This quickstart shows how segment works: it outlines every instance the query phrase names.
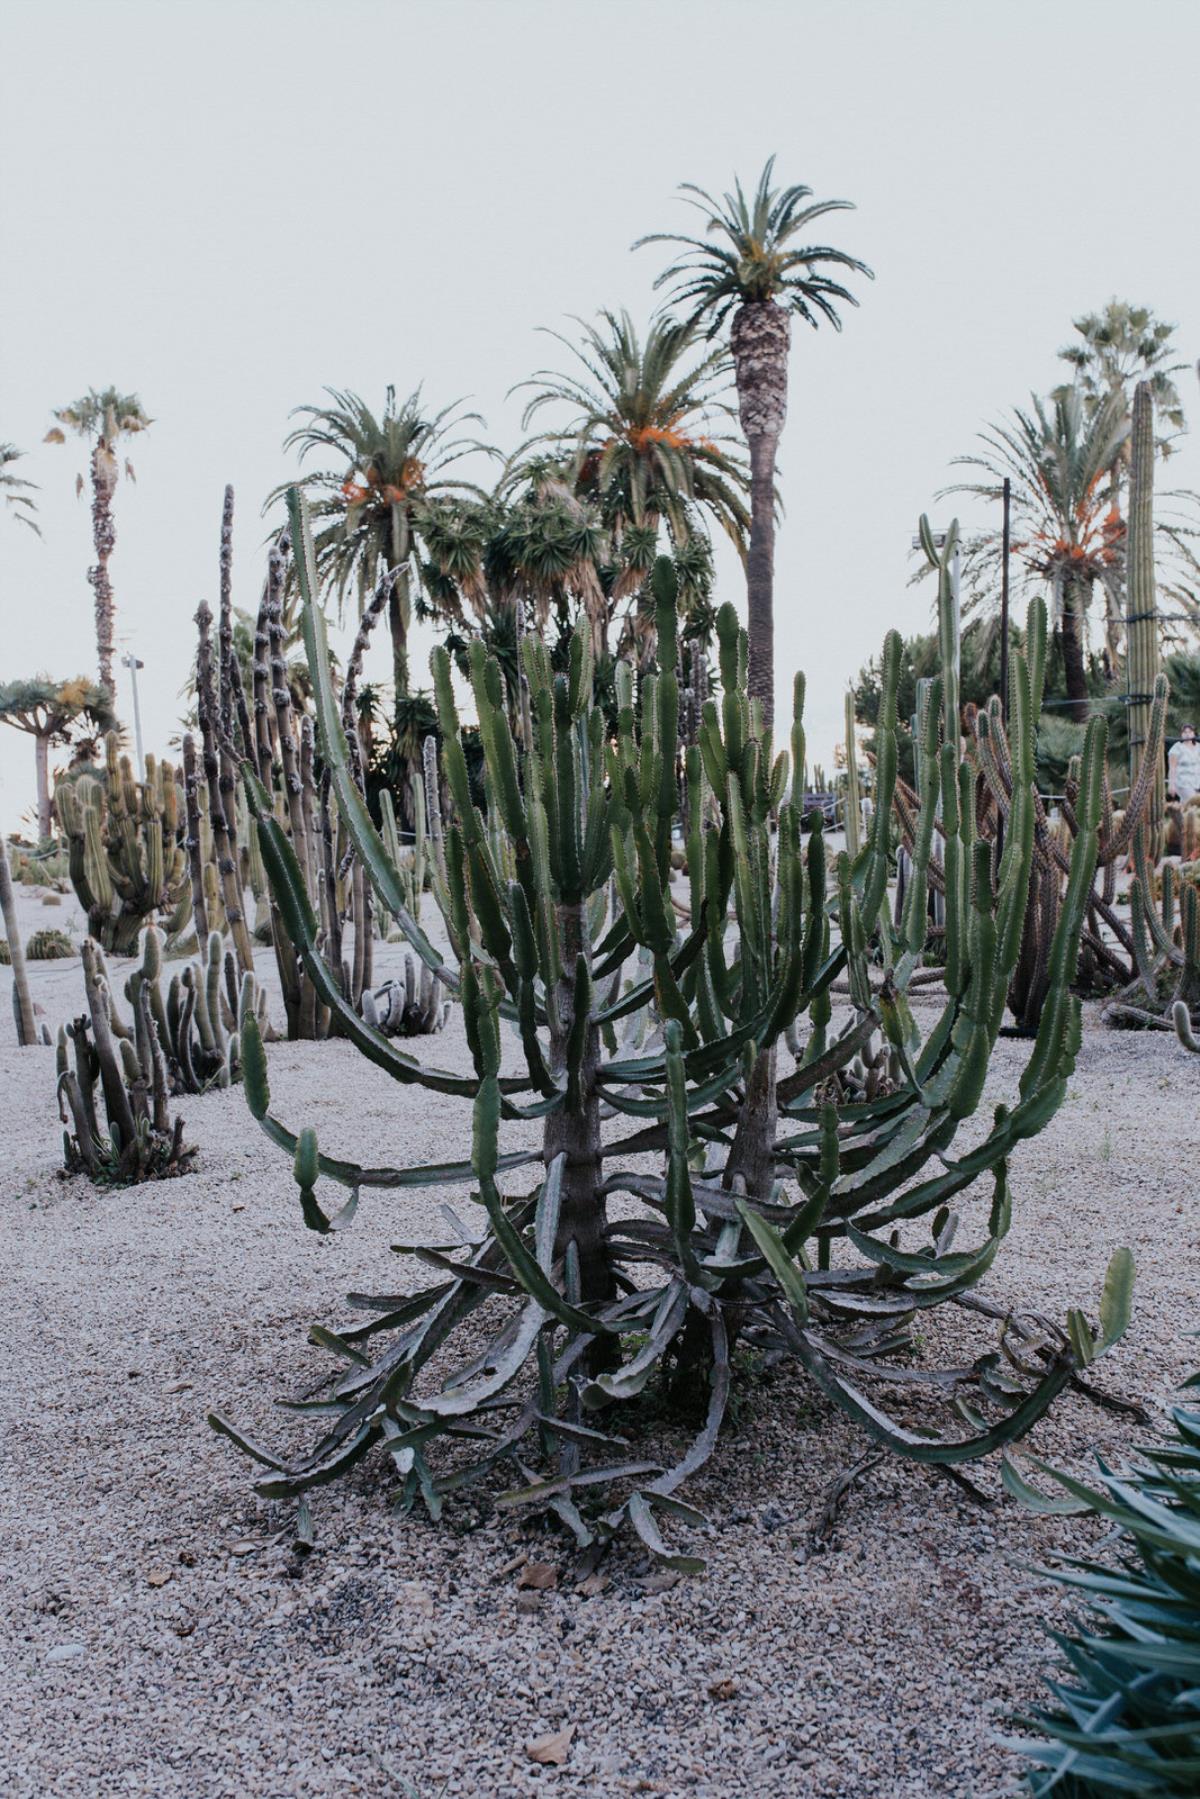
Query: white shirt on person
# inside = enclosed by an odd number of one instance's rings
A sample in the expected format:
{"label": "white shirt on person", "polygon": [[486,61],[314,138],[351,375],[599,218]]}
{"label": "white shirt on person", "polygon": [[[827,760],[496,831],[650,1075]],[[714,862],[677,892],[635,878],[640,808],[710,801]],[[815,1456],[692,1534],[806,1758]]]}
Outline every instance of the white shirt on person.
{"label": "white shirt on person", "polygon": [[1181,800],[1186,803],[1192,796],[1200,792],[1200,741],[1188,741],[1180,739],[1172,748],[1169,758],[1169,786],[1178,793]]}

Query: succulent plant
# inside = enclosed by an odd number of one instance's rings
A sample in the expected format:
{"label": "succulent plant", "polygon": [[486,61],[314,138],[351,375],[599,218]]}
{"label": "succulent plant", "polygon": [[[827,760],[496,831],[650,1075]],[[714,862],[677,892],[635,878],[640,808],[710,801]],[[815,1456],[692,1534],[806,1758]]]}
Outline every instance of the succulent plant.
{"label": "succulent plant", "polygon": [[45,928],[32,932],[25,947],[28,960],[48,960],[73,958],[78,952],[78,948],[67,932],[54,928]]}
{"label": "succulent plant", "polygon": [[[1097,850],[1081,933],[1081,951],[1073,978],[1078,989],[1108,994],[1132,981],[1137,973],[1135,934],[1116,906],[1117,871],[1134,849],[1152,814],[1157,769],[1161,760],[1168,691],[1164,675],[1155,678],[1136,775],[1124,811],[1116,814],[1106,773],[1101,767]],[[1009,983],[1008,1005],[1021,1035],[1035,1036],[1050,993],[1050,954],[1067,889],[1080,822],[1079,809],[1085,776],[1084,758],[1075,757],[1070,765],[1057,829],[1035,788],[1032,890],[1026,914],[1021,952]],[[998,857],[1013,823],[1015,751],[999,695],[984,708],[967,707],[966,775],[961,801],[975,812],[977,832]],[[1048,635],[1045,602],[1037,597],[1029,605],[1026,629],[1026,661],[1035,720],[1040,714]],[[944,680],[954,672],[954,638],[946,620],[953,607],[949,567],[954,545],[948,540],[939,550],[930,545],[927,551],[938,572]],[[906,854],[911,857],[923,795],[898,778],[893,801]],[[944,891],[943,857],[939,852],[929,863],[931,886],[939,897]],[[940,845],[947,836],[941,820],[934,820],[935,841]]]}
{"label": "succulent plant", "polygon": [[[1086,1799],[1139,1794],[1145,1799],[1192,1799],[1200,1782],[1200,1600],[1196,1580],[1196,1549],[1200,1528],[1200,1411],[1182,1405],[1172,1410],[1173,1437],[1141,1448],[1135,1466],[1115,1469],[1099,1463],[1095,1485],[1041,1463],[1035,1464],[1063,1490],[1048,1498],[1009,1465],[1005,1482],[1032,1510],[1087,1515],[1108,1526],[1110,1555],[1070,1559],[1047,1572],[1089,1607],[1068,1634],[1054,1633],[1065,1663],[1050,1682],[1053,1702],[1013,1721],[1034,1735],[1012,1739],[1007,1745],[1036,1766],[1028,1775],[1029,1792],[1038,1799],[1052,1793]],[[1200,1376],[1192,1375],[1185,1387],[1200,1387]]]}
{"label": "succulent plant", "polygon": [[87,916],[89,934],[111,954],[134,955],[145,921],[163,917],[170,932],[177,932],[185,922],[190,902],[186,880],[186,856],[179,834],[177,787],[171,765],[146,756],[144,781],[137,782],[129,757],[120,753],[115,732],[107,738],[104,774],[60,779],[56,788],[56,806],[68,840],[70,879]]}
{"label": "succulent plant", "polygon": [[[210,933],[204,955],[171,977],[165,996],[162,989],[163,947],[161,935],[151,927],[145,934],[141,966],[127,980],[124,990],[136,1023],[142,1016],[141,992],[144,988],[149,998],[149,1014],[167,1065],[168,1089],[171,1095],[201,1093],[214,1086],[226,1087],[240,1079],[240,1027],[246,1013],[252,1010],[261,1032],[267,1029],[266,996],[253,974],[243,974],[239,982],[236,959],[216,931]],[[120,1027],[109,995],[110,1016]]]}
{"label": "succulent plant", "polygon": [[387,1037],[429,1035],[443,1030],[452,1005],[431,969],[413,954],[406,954],[403,979],[390,979],[374,990],[366,990],[362,996],[362,1015],[366,1023]]}
{"label": "succulent plant", "polygon": [[170,1117],[168,1067],[151,1013],[149,984],[140,984],[133,1030],[123,1024],[115,1012],[107,969],[100,946],[89,937],[82,946],[82,965],[87,1011],[59,1030],[57,1049],[57,1086],[59,1113],[64,1126],[64,1165],[69,1172],[85,1172],[97,1183],[124,1185],[188,1172],[196,1152],[183,1144],[183,1119]]}
{"label": "succulent plant", "polygon": [[44,1025],[39,1032],[34,1004],[30,990],[18,923],[8,855],[0,847],[0,912],[7,934],[3,942],[4,953],[0,960],[12,967],[12,1001],[18,1046],[27,1047],[49,1040]]}
{"label": "succulent plant", "polygon": [[[323,759],[351,842],[417,957],[460,999],[475,1072],[467,1077],[406,1055],[357,1015],[319,951],[319,927],[294,849],[251,771],[246,774],[268,878],[298,954],[342,1033],[395,1081],[472,1105],[471,1156],[450,1165],[367,1167],[323,1153],[311,1126],[296,1133],[272,1113],[265,1054],[253,1019],[243,1029],[244,1094],[263,1130],[293,1157],[304,1221],[317,1232],[349,1224],[362,1193],[456,1182],[476,1196],[469,1221],[446,1208],[448,1241],[411,1248],[440,1278],[417,1293],[352,1295],[357,1320],[314,1335],[343,1362],[321,1403],[327,1427],[311,1452],[283,1460],[215,1413],[211,1423],[266,1467],[262,1495],[295,1496],[380,1449],[393,1463],[404,1505],[421,1499],[433,1515],[467,1482],[509,1476],[501,1507],[556,1515],[586,1547],[630,1527],[656,1556],[695,1569],[663,1541],[661,1521],[696,1520],[678,1491],[713,1452],[730,1397],[734,1340],[797,1360],[819,1390],[877,1440],[914,1462],[950,1468],[1016,1440],[1125,1328],[1133,1272],[1127,1251],[1113,1257],[1097,1333],[1077,1310],[1062,1325],[1002,1311],[970,1291],[995,1260],[1010,1224],[1009,1158],[1059,1107],[1080,1041],[1080,1009],[1069,989],[1092,881],[1101,808],[1104,725],[1089,726],[1070,876],[1051,950],[1049,998],[1016,1095],[956,1153],[958,1127],[977,1114],[1021,939],[1032,868],[1036,806],[1030,673],[1021,655],[1012,665],[1013,804],[1003,857],[976,839],[971,767],[960,759],[956,722],[940,745],[941,683],[927,714],[924,778],[907,903],[896,925],[886,905],[899,637],[887,638],[875,818],[858,857],[839,856],[830,878],[821,823],[785,799],[789,756],[776,756],[746,688],[746,640],[729,605],[718,614],[721,683],[686,754],[689,932],[681,931],[668,863],[679,797],[675,577],[669,561],[654,567],[661,671],[646,670],[635,709],[632,669],[618,667],[619,724],[613,741],[593,700],[589,633],[576,631],[567,672],[555,675],[537,636],[523,641],[533,742],[517,751],[498,663],[474,646],[470,671],[485,757],[486,811],[473,803],[446,652],[432,655],[450,810],[443,829],[449,966],[415,921],[354,777],[335,697],[305,514],[295,492],[289,503]],[[939,801],[945,828],[946,1000],[934,1028],[923,1036],[905,995],[923,952],[930,852]],[[992,1351],[944,1372],[904,1360],[919,1313],[943,1302],[1001,1323]],[[629,1449],[621,1410],[651,1383],[704,1416],[682,1455],[667,1464]],[[836,1104],[829,1083],[883,1033],[889,1047],[886,1088]],[[987,1175],[993,1188],[985,1225],[969,1248],[955,1249],[959,1196]],[[507,1121],[540,1122],[541,1147],[504,1148]],[[804,768],[803,679],[797,678],[790,763]],[[332,1219],[318,1191],[323,1181],[350,1192]],[[835,1019],[830,989],[846,977],[850,1015]],[[789,1030],[801,1051],[790,1073],[778,1069]],[[461,1364],[447,1375],[429,1365],[460,1347]]]}

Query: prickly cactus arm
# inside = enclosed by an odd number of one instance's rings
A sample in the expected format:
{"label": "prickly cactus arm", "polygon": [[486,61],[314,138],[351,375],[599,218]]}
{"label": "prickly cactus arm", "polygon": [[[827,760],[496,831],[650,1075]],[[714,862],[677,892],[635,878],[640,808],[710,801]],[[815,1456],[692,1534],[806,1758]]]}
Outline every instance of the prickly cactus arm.
{"label": "prickly cactus arm", "polygon": [[189,731],[183,736],[182,748],[186,833],[186,845],[191,881],[193,919],[199,945],[207,941],[209,926],[205,893],[198,786],[198,775],[195,740]]}
{"label": "prickly cactus arm", "polygon": [[19,928],[6,846],[0,841],[0,912],[3,916],[12,969],[14,1014],[19,1046],[36,1046],[38,1038],[35,1015]]}
{"label": "prickly cactus arm", "polygon": [[123,1145],[131,1144],[135,1129],[134,1116],[110,1022],[106,990],[102,985],[95,944],[89,939],[83,944],[82,957],[85,991],[91,1021],[100,1079],[110,1126],[118,1128]]}
{"label": "prickly cactus arm", "polygon": [[253,955],[243,908],[236,848],[236,805],[234,795],[235,778],[231,755],[218,745],[219,711],[212,670],[211,613],[206,602],[202,602],[195,617],[200,637],[197,658],[197,714],[201,734],[206,785],[208,793],[210,827],[227,922],[243,972],[253,971]]}
{"label": "prickly cactus arm", "polygon": [[219,581],[218,680],[220,733],[223,741],[232,740],[234,720],[231,669],[234,661],[232,615],[232,542],[234,507],[234,488],[229,484],[224,489],[219,556]]}

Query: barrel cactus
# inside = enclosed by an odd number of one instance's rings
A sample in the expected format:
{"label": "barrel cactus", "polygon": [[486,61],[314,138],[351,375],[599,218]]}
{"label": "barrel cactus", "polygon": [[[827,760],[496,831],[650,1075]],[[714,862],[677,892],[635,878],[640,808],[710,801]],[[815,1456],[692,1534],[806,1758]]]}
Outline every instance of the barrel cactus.
{"label": "barrel cactus", "polygon": [[[499,1481],[501,1507],[553,1514],[587,1547],[630,1528],[655,1555],[686,1569],[698,1561],[669,1547],[661,1527],[697,1519],[679,1490],[712,1453],[730,1400],[733,1342],[796,1359],[822,1393],[889,1449],[918,1462],[951,1467],[1016,1440],[1124,1329],[1133,1270],[1126,1252],[1113,1259],[1098,1331],[1077,1311],[1062,1324],[1004,1313],[972,1296],[1010,1229],[1009,1157],[1061,1104],[1080,1041],[1080,1007],[1068,990],[1097,852],[1104,726],[1090,726],[1071,872],[1052,947],[1050,994],[1016,1094],[956,1153],[955,1138],[979,1108],[1021,938],[1033,855],[1035,802],[1029,668],[1013,657],[1014,803],[1002,858],[975,839],[970,772],[953,725],[940,743],[941,689],[931,707],[909,896],[898,923],[886,904],[900,637],[888,636],[874,815],[858,856],[829,859],[821,823],[788,797],[788,769],[804,769],[803,680],[797,677],[789,756],[775,754],[758,705],[747,700],[745,635],[729,605],[718,614],[721,695],[708,698],[685,763],[688,815],[681,819],[674,570],[656,565],[658,672],[618,667],[619,726],[611,739],[594,699],[588,632],[575,632],[568,672],[555,673],[537,636],[523,639],[533,739],[518,751],[508,721],[501,668],[475,644],[470,669],[485,758],[486,811],[473,803],[446,653],[432,655],[449,809],[444,822],[446,961],[419,927],[354,779],[340,723],[304,510],[295,492],[289,502],[322,752],[349,836],[414,953],[460,1001],[475,1071],[467,1077],[407,1055],[357,1015],[318,952],[318,925],[288,837],[248,770],[268,877],[297,951],[342,1034],[396,1081],[471,1107],[471,1153],[452,1165],[368,1167],[324,1153],[311,1127],[295,1133],[272,1112],[265,1053],[253,1019],[243,1029],[244,1093],[263,1130],[293,1157],[304,1221],[317,1232],[348,1223],[361,1194],[453,1182],[472,1194],[467,1219],[448,1210],[454,1240],[414,1250],[439,1278],[417,1291],[350,1297],[357,1318],[317,1337],[343,1364],[322,1399],[326,1427],[311,1452],[286,1461],[216,1413],[209,1421],[265,1467],[257,1491],[281,1499],[327,1481],[377,1447],[393,1464],[402,1505],[421,1500],[433,1515],[471,1480]],[[946,995],[932,1029],[922,1032],[906,994],[924,947],[929,852],[938,807],[946,826]],[[942,1373],[920,1365],[914,1346],[920,1313],[942,1303],[1000,1323],[998,1344]],[[669,1462],[630,1452],[621,1417],[652,1384],[697,1417],[684,1452]],[[836,1103],[834,1077],[882,1035],[892,1053],[886,1082]],[[992,1189],[969,1247],[955,1247],[961,1198],[984,1176]],[[687,839],[687,896],[669,880],[673,832]],[[505,1147],[507,1123],[537,1122],[538,1147]],[[429,1365],[460,1346],[460,1366],[446,1376]],[[349,1192],[337,1218],[326,1211],[328,1186]],[[831,989],[848,984],[849,1015],[836,1015]],[[783,1068],[789,1028],[800,1055]]]}

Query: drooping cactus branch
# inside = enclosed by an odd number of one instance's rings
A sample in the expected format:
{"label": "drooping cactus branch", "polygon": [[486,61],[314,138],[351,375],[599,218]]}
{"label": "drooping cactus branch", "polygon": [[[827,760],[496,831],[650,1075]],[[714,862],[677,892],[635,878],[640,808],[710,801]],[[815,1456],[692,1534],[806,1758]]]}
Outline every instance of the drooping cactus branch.
{"label": "drooping cactus branch", "polygon": [[[858,857],[838,856],[830,882],[820,817],[803,819],[745,688],[745,640],[730,606],[718,615],[722,693],[707,700],[687,760],[688,819],[678,821],[675,573],[665,559],[654,568],[660,670],[646,669],[635,711],[631,670],[618,668],[618,727],[611,741],[594,700],[589,632],[577,630],[562,674],[534,635],[520,645],[530,693],[530,746],[517,750],[498,664],[475,645],[469,667],[485,761],[486,809],[473,802],[446,653],[432,658],[450,808],[443,830],[449,967],[408,910],[403,882],[370,821],[341,728],[302,501],[289,503],[322,754],[346,831],[419,962],[460,995],[474,1072],[466,1077],[406,1055],[355,1012],[319,953],[319,927],[295,852],[250,769],[245,774],[277,903],[308,974],[348,1039],[397,1082],[472,1104],[471,1157],[449,1165],[366,1167],[323,1153],[311,1128],[295,1134],[272,1112],[265,1057],[252,1019],[242,1034],[246,1100],[270,1137],[293,1156],[305,1223],[318,1231],[349,1220],[364,1190],[455,1183],[479,1197],[471,1225],[450,1214],[457,1242],[415,1249],[443,1278],[417,1293],[351,1297],[363,1318],[320,1338],[348,1362],[327,1396],[338,1412],[311,1453],[286,1462],[215,1414],[211,1422],[268,1469],[258,1491],[282,1498],[329,1479],[377,1446],[392,1459],[407,1504],[420,1497],[436,1517],[446,1496],[473,1479],[510,1477],[501,1506],[553,1512],[586,1546],[629,1526],[654,1553],[685,1567],[660,1536],[660,1517],[695,1518],[676,1492],[713,1451],[730,1394],[732,1341],[796,1357],[822,1392],[900,1456],[949,1467],[1015,1440],[1125,1327],[1133,1267],[1124,1252],[1113,1260],[1098,1334],[1075,1311],[1064,1325],[1004,1316],[998,1350],[944,1371],[904,1358],[918,1313],[942,1302],[972,1306],[971,1289],[991,1266],[1010,1225],[1009,1157],[1061,1104],[1080,1040],[1080,1009],[1069,989],[1093,880],[1101,809],[1104,726],[1089,726],[1068,877],[1048,958],[1048,1000],[1016,1094],[962,1152],[954,1139],[979,1107],[1022,938],[1036,841],[1032,688],[1026,659],[1012,658],[1011,812],[1002,856],[980,840],[955,716],[940,750],[941,683],[930,706],[909,900],[897,925],[886,907],[900,638],[886,641],[875,813]],[[655,1380],[698,1403],[704,1420],[672,1466],[630,1455],[618,1410]],[[923,955],[933,828],[940,801],[946,834],[946,1003],[924,1036],[905,996]],[[889,1079],[835,1105],[832,1078],[884,1036]],[[972,1247],[956,1250],[957,1202],[983,1176],[991,1178],[991,1203]],[[691,929],[681,932],[669,857],[677,823],[686,834]],[[503,1150],[507,1122],[541,1121],[541,1149]],[[473,1326],[457,1372],[431,1372],[469,1317]],[[331,1220],[317,1192],[322,1180],[349,1190],[349,1203]],[[791,753],[803,767],[802,682],[797,682]],[[577,1500],[597,1485],[610,1493],[606,1511],[586,1515]],[[850,1015],[835,1018],[830,989],[844,975]],[[460,1438],[466,1453],[439,1466],[443,1438]],[[800,1051],[791,1071],[777,1068],[789,1033]],[[533,1188],[509,1177],[533,1166]]]}

